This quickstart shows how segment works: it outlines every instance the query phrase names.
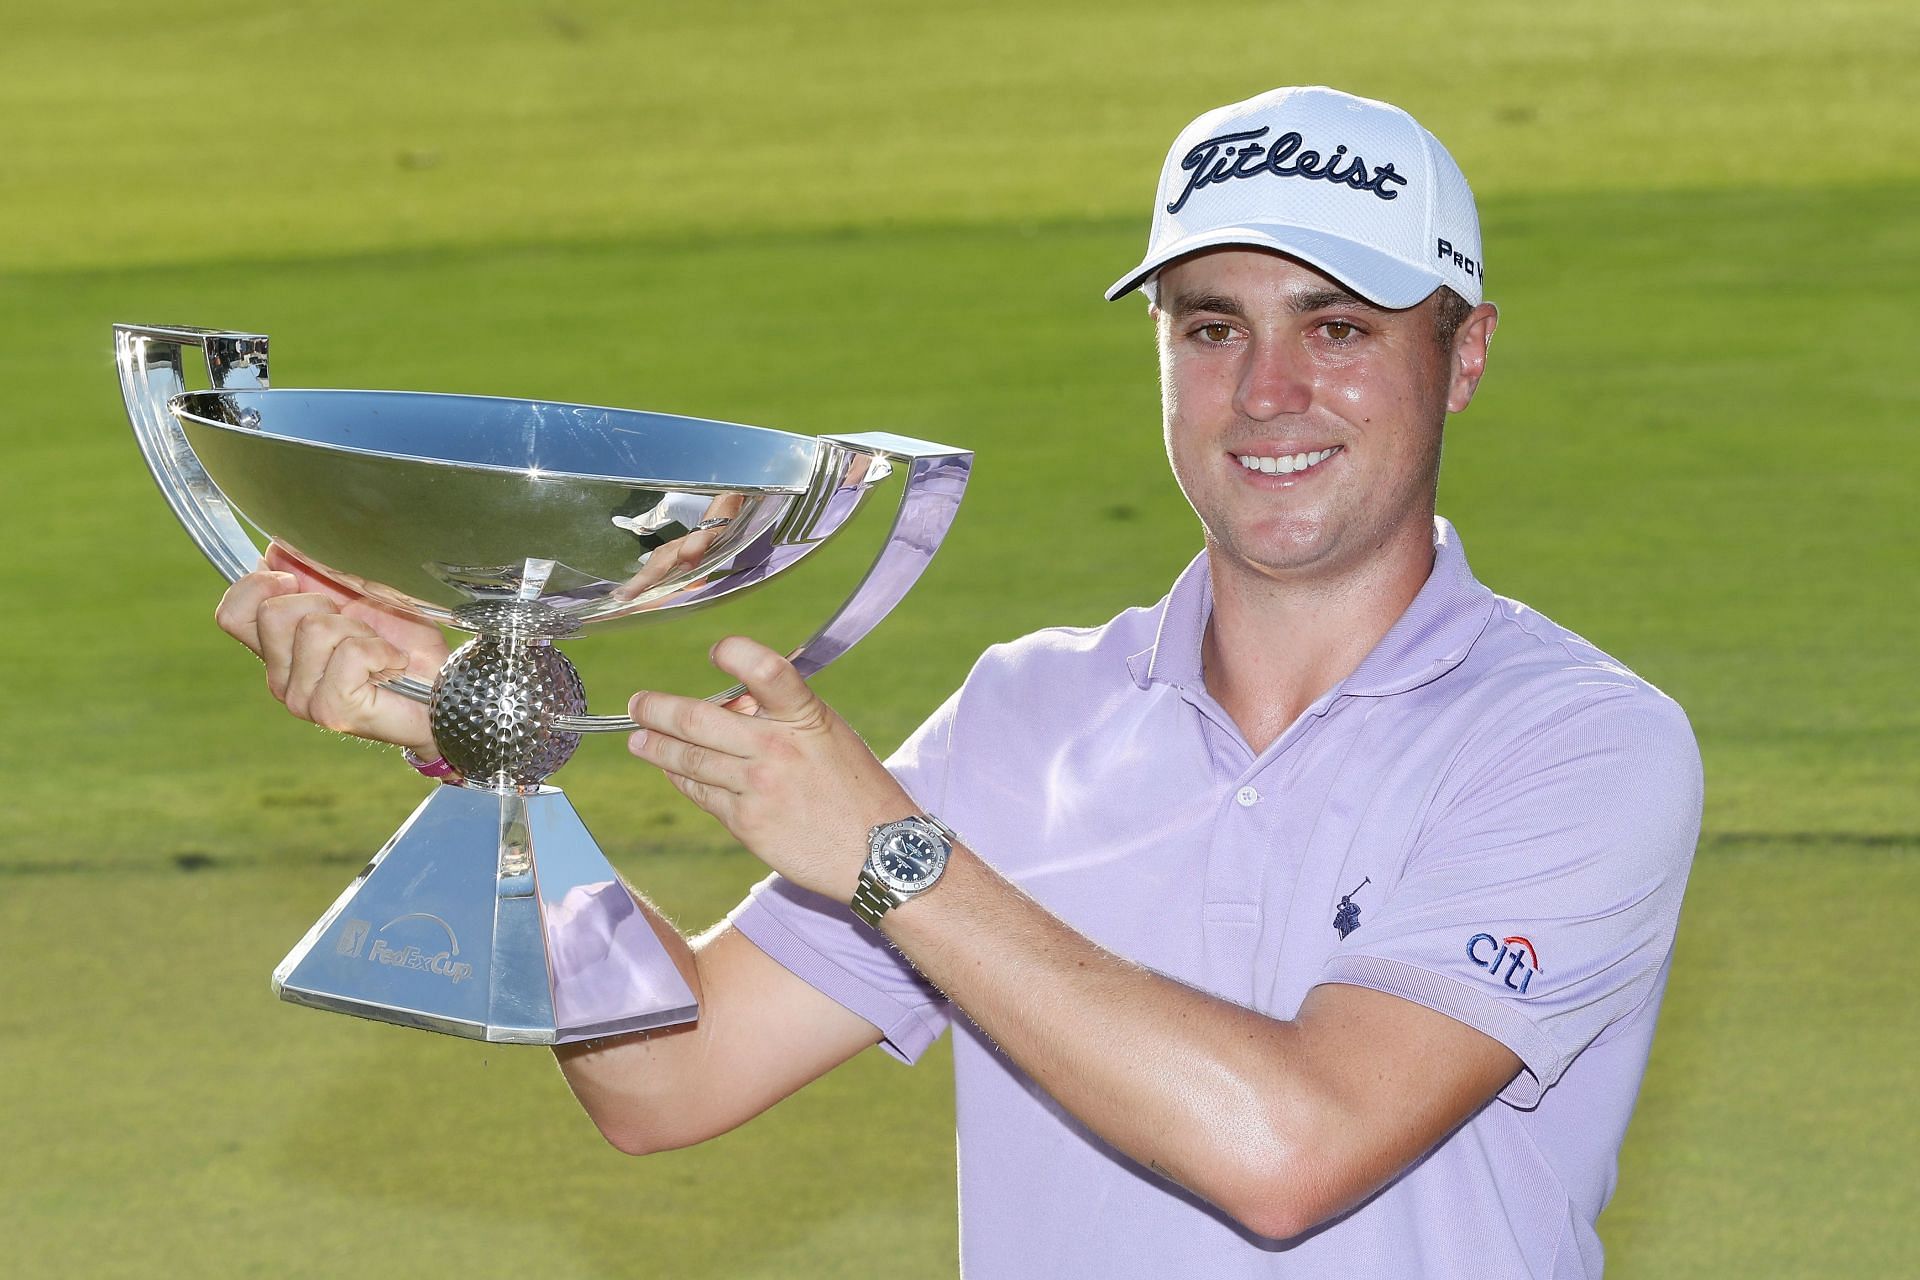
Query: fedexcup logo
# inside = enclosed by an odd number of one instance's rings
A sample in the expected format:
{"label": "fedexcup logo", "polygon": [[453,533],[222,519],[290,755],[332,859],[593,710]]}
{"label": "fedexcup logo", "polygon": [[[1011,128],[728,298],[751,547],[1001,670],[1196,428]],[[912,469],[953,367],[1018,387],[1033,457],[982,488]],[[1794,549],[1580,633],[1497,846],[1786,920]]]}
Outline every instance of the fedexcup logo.
{"label": "fedexcup logo", "polygon": [[1168,214],[1178,213],[1196,190],[1219,183],[1262,175],[1320,181],[1367,192],[1386,202],[1396,199],[1400,193],[1388,187],[1408,185],[1391,161],[1369,168],[1366,160],[1339,143],[1329,155],[1305,146],[1302,134],[1289,130],[1268,143],[1261,141],[1271,130],[1266,125],[1259,129],[1216,135],[1193,146],[1181,160],[1181,169],[1192,174],[1180,196],[1165,207]]}
{"label": "fedexcup logo", "polygon": [[[366,961],[391,967],[428,973],[441,977],[456,985],[472,976],[472,965],[459,959],[460,949],[454,931],[443,919],[429,913],[413,912],[395,917],[377,931],[365,953]],[[445,934],[445,947],[440,946],[438,935],[432,936],[424,947],[413,942],[398,946],[383,936],[396,925],[409,920],[429,921]],[[347,920],[336,942],[336,953],[357,958],[368,937],[371,922],[356,919]]]}

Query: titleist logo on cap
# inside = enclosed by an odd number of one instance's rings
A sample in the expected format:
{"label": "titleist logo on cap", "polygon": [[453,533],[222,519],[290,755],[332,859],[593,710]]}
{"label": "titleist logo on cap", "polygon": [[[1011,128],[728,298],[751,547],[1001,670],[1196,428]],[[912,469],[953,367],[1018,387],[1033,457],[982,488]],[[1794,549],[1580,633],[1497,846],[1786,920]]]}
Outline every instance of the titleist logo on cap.
{"label": "titleist logo on cap", "polygon": [[1153,216],[1145,256],[1105,292],[1110,300],[1140,288],[1156,303],[1159,271],[1193,253],[1237,246],[1289,255],[1378,306],[1389,309],[1413,307],[1444,285],[1475,306],[1484,300],[1482,246],[1473,196],[1464,176],[1438,139],[1398,107],[1320,86],[1283,87],[1203,113],[1182,129],[1166,152],[1154,191]]}
{"label": "titleist logo on cap", "polygon": [[1395,200],[1400,192],[1388,189],[1389,185],[1406,186],[1407,180],[1390,161],[1369,169],[1366,160],[1342,143],[1326,156],[1314,149],[1301,150],[1305,140],[1300,133],[1290,130],[1276,137],[1270,145],[1259,140],[1270,132],[1270,126],[1257,129],[1216,135],[1193,146],[1180,161],[1180,168],[1192,174],[1180,196],[1165,207],[1168,214],[1178,213],[1197,189],[1237,179],[1266,175],[1323,181],[1370,193],[1384,201]]}

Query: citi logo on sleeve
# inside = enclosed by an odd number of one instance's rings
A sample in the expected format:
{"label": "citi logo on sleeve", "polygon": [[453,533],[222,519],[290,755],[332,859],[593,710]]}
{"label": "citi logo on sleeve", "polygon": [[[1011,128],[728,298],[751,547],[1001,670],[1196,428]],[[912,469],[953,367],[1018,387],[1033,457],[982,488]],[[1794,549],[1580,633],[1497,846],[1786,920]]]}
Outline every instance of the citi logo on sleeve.
{"label": "citi logo on sleeve", "polygon": [[1537,950],[1529,939],[1521,935],[1514,935],[1499,939],[1485,932],[1473,935],[1467,942],[1466,955],[1474,965],[1486,971],[1487,981],[1500,981],[1507,989],[1525,994],[1535,973],[1541,972]]}

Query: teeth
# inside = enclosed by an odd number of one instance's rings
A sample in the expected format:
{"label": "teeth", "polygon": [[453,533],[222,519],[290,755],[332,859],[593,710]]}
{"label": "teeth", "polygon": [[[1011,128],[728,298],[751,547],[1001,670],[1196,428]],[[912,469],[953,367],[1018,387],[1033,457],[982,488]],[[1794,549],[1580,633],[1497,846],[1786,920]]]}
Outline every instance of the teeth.
{"label": "teeth", "polygon": [[1336,446],[1324,450],[1300,453],[1289,456],[1276,457],[1259,455],[1236,455],[1236,460],[1247,470],[1270,474],[1289,474],[1307,469],[1324,461],[1338,451],[1340,447]]}

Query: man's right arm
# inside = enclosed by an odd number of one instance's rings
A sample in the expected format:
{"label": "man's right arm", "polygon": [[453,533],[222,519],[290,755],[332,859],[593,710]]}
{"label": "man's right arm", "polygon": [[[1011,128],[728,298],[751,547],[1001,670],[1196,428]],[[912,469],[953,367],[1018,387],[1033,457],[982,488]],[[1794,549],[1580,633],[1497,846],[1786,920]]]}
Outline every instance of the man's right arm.
{"label": "man's right arm", "polygon": [[697,1021],[651,1032],[555,1047],[556,1056],[578,1100],[612,1146],[633,1155],[691,1145],[731,1130],[881,1039],[877,1028],[801,980],[724,921],[690,943],[642,899],[649,919],[701,1003]]}
{"label": "man's right arm", "polygon": [[[656,933],[701,1003],[698,1021],[672,1028],[557,1047],[556,1056],[574,1093],[609,1142],[632,1155],[690,1145],[735,1127],[880,1039],[876,1027],[804,982],[723,921],[690,943],[650,904],[635,894]],[[239,579],[224,596],[215,617],[221,628],[264,659],[270,693],[294,714],[329,729],[432,754],[425,707],[379,688],[378,678],[405,672],[429,679],[446,653],[439,631],[348,597],[274,548],[263,570]]]}

